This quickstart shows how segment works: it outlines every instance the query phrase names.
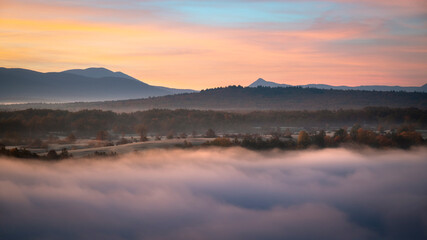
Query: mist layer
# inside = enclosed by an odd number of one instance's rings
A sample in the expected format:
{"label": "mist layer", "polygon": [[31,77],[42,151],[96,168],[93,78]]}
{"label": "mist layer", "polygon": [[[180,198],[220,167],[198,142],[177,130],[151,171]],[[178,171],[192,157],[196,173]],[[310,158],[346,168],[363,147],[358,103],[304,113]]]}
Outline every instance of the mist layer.
{"label": "mist layer", "polygon": [[238,148],[222,149],[213,148],[197,150],[152,150],[125,155],[115,159],[77,159],[52,163],[9,159],[0,159],[0,239],[427,239],[427,149],[378,151],[366,150],[360,153],[344,149],[292,152],[254,152]]}

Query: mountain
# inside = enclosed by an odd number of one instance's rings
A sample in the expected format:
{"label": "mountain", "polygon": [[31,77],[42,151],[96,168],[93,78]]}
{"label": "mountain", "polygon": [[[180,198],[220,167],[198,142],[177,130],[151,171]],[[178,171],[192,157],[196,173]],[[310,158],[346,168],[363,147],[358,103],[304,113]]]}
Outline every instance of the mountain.
{"label": "mountain", "polygon": [[119,72],[113,72],[104,68],[94,68],[69,70],[62,72],[55,72],[43,73],[30,70],[15,68],[0,68],[0,103],[46,102],[50,103],[56,102],[95,101],[117,100],[153,97],[174,94],[194,92],[193,90],[183,89],[176,89],[149,85],[123,73]]}
{"label": "mountain", "polygon": [[[344,90],[356,90],[379,91],[395,91],[418,92],[427,92],[427,84],[420,87],[407,87],[395,86],[373,85],[368,85],[352,87],[346,86],[334,86],[323,84],[308,84],[306,85],[298,85],[298,87],[309,88],[327,89]],[[293,85],[284,84],[280,84],[259,78],[256,81],[249,85],[249,87],[256,87],[260,86],[267,87],[290,87]]]}
{"label": "mountain", "polygon": [[136,80],[138,80],[128,75],[121,72],[114,72],[105,68],[89,68],[85,69],[75,69],[63,71],[62,73],[69,73],[83,76],[91,78],[96,78],[111,77],[124,78]]}
{"label": "mountain", "polygon": [[232,86],[224,88],[219,88],[203,90],[199,92],[142,99],[79,103],[57,104],[38,104],[8,105],[0,106],[0,109],[12,109],[43,108],[73,110],[90,109],[94,109],[111,110],[119,112],[130,112],[155,108],[162,109],[196,109],[249,111],[258,110],[317,110],[360,109],[366,107],[383,107],[404,108],[413,107],[421,109],[427,109],[427,93],[417,92],[370,91],[342,90],[337,90],[295,87],[278,88],[262,87],[253,88],[251,87]]}
{"label": "mountain", "polygon": [[[75,69],[63,71],[63,73],[69,73],[83,76],[88,77],[97,78],[110,77],[125,78],[134,80],[138,81],[140,81],[128,75],[118,71],[119,72],[114,72],[105,68],[88,68],[86,69]],[[177,94],[195,92],[194,90],[188,89],[178,89],[159,86],[156,86],[150,85],[159,89],[164,90],[168,92],[169,93],[165,95],[173,94]],[[160,95],[152,95],[155,96],[162,96]]]}
{"label": "mountain", "polygon": [[256,87],[260,86],[267,87],[290,87],[291,85],[284,84],[280,84],[273,82],[267,81],[261,78],[258,78],[256,81],[249,85],[249,87]]}

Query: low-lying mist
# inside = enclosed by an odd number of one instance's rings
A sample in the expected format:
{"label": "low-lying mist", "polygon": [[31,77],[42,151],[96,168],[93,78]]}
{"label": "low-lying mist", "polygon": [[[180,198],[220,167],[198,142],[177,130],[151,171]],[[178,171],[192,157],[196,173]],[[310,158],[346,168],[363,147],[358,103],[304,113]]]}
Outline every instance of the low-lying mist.
{"label": "low-lying mist", "polygon": [[0,159],[0,239],[427,239],[427,149],[377,151],[368,149],[358,152],[345,149],[334,149],[286,152],[279,151],[255,152],[237,148],[210,148],[195,150],[152,150],[124,155],[117,158],[95,159],[77,159],[54,162],[24,161],[13,159]]}

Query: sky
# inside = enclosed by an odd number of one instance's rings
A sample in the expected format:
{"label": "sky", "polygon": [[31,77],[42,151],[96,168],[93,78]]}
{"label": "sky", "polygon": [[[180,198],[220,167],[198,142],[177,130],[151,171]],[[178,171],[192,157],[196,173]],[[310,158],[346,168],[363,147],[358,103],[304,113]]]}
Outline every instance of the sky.
{"label": "sky", "polygon": [[280,0],[235,0],[203,1],[187,0],[181,1],[167,0],[0,0],[0,67],[25,68],[44,72],[93,67],[104,67],[114,71],[121,71],[149,84],[180,88],[202,89],[230,85],[248,85],[260,77],[270,81],[295,85],[314,83],[355,86],[360,85],[386,85],[419,86],[427,83],[427,0],[338,0],[302,1]]}

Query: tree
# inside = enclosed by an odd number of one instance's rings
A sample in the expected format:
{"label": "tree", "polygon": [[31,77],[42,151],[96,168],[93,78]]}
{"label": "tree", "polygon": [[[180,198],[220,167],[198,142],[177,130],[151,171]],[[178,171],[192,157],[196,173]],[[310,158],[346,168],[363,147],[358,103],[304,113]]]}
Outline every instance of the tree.
{"label": "tree", "polygon": [[357,137],[356,139],[358,143],[364,144],[372,146],[377,146],[377,137],[375,133],[369,130],[365,130],[361,128],[360,127],[357,131]]}
{"label": "tree", "polygon": [[98,131],[96,138],[96,140],[102,141],[107,140],[109,136],[108,137],[108,132],[103,130],[102,131]]}
{"label": "tree", "polygon": [[129,139],[128,141],[127,139],[122,137],[119,141],[116,142],[116,145],[128,144],[129,143]]}
{"label": "tree", "polygon": [[66,142],[70,143],[74,143],[76,140],[76,136],[72,133],[68,135],[66,139]]}
{"label": "tree", "polygon": [[283,137],[291,138],[292,133],[289,128],[286,128],[283,135],[285,136]]}
{"label": "tree", "polygon": [[170,130],[167,135],[166,138],[169,139],[173,139],[175,134],[174,131]]}
{"label": "tree", "polygon": [[394,142],[396,142],[397,146],[402,148],[406,149],[413,145],[415,145],[422,144],[424,141],[421,135],[421,134],[418,133],[414,131],[409,131],[404,131],[394,135],[393,138]]}
{"label": "tree", "polygon": [[321,131],[313,136],[313,143],[322,148],[325,147],[325,138],[326,134],[324,130],[321,130]]}
{"label": "tree", "polygon": [[299,147],[306,148],[310,143],[310,139],[308,133],[305,131],[300,131],[298,137],[297,143]]}
{"label": "tree", "polygon": [[335,132],[334,135],[334,140],[336,143],[340,143],[340,142],[344,141],[348,134],[347,135],[347,130],[342,128],[341,128]]}
{"label": "tree", "polygon": [[358,124],[356,124],[351,128],[350,132],[350,136],[352,140],[356,140],[357,138],[358,130],[362,127]]}
{"label": "tree", "polygon": [[187,141],[188,140],[184,140],[182,147],[185,148],[189,148],[193,147],[192,143]]}
{"label": "tree", "polygon": [[41,140],[37,138],[38,139],[36,139],[30,143],[32,144],[29,145],[29,147],[38,148],[42,148],[44,145],[42,141]]}
{"label": "tree", "polygon": [[137,133],[140,137],[140,141],[142,141],[143,142],[148,140],[147,135],[147,129],[145,125],[144,124],[140,124],[136,126],[136,129]]}
{"label": "tree", "polygon": [[61,151],[60,155],[58,157],[61,159],[69,158],[72,157],[72,154],[69,154],[66,148],[63,148]]}
{"label": "tree", "polygon": [[193,129],[191,136],[194,138],[197,136],[197,132],[194,130]]}
{"label": "tree", "polygon": [[46,156],[48,158],[46,159],[55,160],[59,158],[59,157],[56,151],[52,149],[53,150],[49,150]]}
{"label": "tree", "polygon": [[206,138],[215,138],[216,136],[216,134],[213,129],[208,129],[205,135]]}
{"label": "tree", "polygon": [[233,144],[229,138],[215,138],[215,139],[211,141],[206,143],[206,145],[218,146],[223,147],[229,147],[233,145]]}

